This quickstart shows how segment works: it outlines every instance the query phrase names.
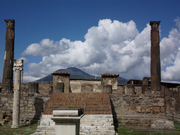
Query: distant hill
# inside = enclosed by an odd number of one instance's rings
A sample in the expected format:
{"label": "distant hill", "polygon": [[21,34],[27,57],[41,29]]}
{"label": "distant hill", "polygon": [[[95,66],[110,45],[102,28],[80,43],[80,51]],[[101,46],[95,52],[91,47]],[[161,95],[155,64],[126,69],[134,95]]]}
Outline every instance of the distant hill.
{"label": "distant hill", "polygon": [[[102,77],[95,76],[91,76],[93,75],[88,74],[81,70],[75,67],[70,67],[66,69],[60,69],[56,71],[61,72],[70,72],[70,79],[99,79]],[[47,76],[36,81],[37,82],[42,82],[53,81],[53,76],[54,75],[51,74],[47,75]],[[127,82],[127,80],[121,77],[120,78],[119,76],[118,81],[119,84],[123,84]]]}

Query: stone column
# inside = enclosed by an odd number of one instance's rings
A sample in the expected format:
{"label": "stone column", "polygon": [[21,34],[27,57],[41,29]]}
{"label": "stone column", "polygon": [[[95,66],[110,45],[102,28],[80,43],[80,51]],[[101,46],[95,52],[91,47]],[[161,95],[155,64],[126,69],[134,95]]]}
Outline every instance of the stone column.
{"label": "stone column", "polygon": [[2,86],[2,90],[10,92],[12,92],[13,88],[13,69],[14,53],[14,30],[15,20],[5,20],[7,26],[6,29],[6,42],[5,47],[4,64],[3,75]]}
{"label": "stone column", "polygon": [[159,36],[159,25],[160,21],[152,21],[150,22],[151,28],[151,90],[154,91],[160,91],[161,89],[161,72],[160,57],[160,53]]}
{"label": "stone column", "polygon": [[20,97],[21,81],[21,71],[23,70],[22,66],[23,68],[23,60],[15,60],[14,62],[14,66],[13,70],[15,70],[15,77],[14,88],[14,92],[13,107],[13,119],[12,128],[17,128],[19,127],[20,111]]}

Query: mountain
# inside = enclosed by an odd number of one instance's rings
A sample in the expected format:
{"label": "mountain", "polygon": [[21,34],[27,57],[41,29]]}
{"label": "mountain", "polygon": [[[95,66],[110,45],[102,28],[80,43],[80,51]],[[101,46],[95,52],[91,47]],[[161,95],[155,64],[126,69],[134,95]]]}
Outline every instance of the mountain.
{"label": "mountain", "polygon": [[[91,76],[93,75],[88,74],[81,70],[75,67],[70,67],[66,69],[60,69],[55,72],[70,72],[70,79],[99,79],[102,77],[95,76]],[[47,75],[47,76],[36,81],[37,82],[42,82],[51,81],[53,80],[53,76],[54,75],[51,74]],[[127,82],[127,80],[121,77],[118,77],[118,82],[119,84],[123,84]]]}

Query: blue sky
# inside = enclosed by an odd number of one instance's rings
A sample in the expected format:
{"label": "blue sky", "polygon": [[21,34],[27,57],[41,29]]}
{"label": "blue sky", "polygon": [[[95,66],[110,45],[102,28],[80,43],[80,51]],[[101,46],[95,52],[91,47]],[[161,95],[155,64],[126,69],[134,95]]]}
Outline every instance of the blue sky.
{"label": "blue sky", "polygon": [[109,72],[119,73],[123,77],[127,79],[140,79],[144,76],[150,76],[149,60],[150,52],[150,28],[147,24],[151,21],[161,21],[160,26],[161,33],[162,61],[162,79],[168,81],[179,81],[180,77],[173,76],[179,74],[179,69],[180,61],[178,60],[180,43],[179,16],[180,18],[180,0],[95,0],[15,0],[0,0],[0,42],[1,46],[0,51],[0,78],[2,77],[5,42],[6,22],[5,24],[4,19],[15,19],[15,59],[23,58],[27,60],[24,64],[24,81],[31,81],[42,77],[60,68],[66,68],[71,66],[75,66],[90,74],[99,75],[102,73]]}

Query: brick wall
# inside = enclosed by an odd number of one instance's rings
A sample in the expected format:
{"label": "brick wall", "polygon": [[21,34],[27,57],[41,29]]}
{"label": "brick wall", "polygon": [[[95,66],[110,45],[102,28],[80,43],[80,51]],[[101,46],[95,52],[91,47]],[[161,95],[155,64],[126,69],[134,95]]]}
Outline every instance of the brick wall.
{"label": "brick wall", "polygon": [[105,93],[52,93],[50,99],[47,103],[45,110],[46,111],[42,114],[48,115],[52,115],[52,111],[57,108],[59,107],[76,108],[83,108],[84,110],[84,114],[112,114],[111,107],[110,99],[109,94]]}

